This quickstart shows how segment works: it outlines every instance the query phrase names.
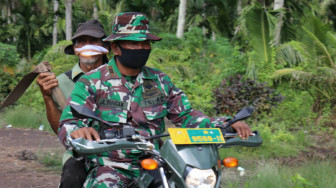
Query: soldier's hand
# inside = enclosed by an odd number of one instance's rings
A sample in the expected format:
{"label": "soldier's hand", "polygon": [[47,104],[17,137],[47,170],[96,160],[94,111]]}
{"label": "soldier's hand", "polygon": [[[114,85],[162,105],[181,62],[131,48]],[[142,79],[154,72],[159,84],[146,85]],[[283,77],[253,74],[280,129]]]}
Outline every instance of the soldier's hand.
{"label": "soldier's hand", "polygon": [[252,132],[249,126],[244,122],[239,121],[235,123],[230,126],[234,129],[235,129],[239,137],[243,139],[243,140],[248,139],[248,137],[252,135]]}
{"label": "soldier's hand", "polygon": [[37,78],[36,81],[39,86],[43,96],[51,96],[52,94],[52,93],[51,89],[57,86],[58,86],[58,81],[54,73],[44,72],[46,73],[40,73]]}
{"label": "soldier's hand", "polygon": [[94,128],[90,127],[85,127],[78,129],[72,132],[71,135],[72,138],[75,139],[82,137],[82,138],[92,141],[94,140],[99,141],[100,139],[100,137],[98,133]]}

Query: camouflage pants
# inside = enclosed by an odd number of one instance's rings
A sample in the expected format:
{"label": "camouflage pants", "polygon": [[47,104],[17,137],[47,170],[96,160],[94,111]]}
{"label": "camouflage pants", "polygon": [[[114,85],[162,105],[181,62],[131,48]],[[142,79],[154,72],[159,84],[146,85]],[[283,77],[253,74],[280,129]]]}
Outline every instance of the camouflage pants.
{"label": "camouflage pants", "polygon": [[90,172],[84,184],[84,187],[93,188],[127,188],[127,185],[133,181],[138,175],[140,171],[131,171],[123,169],[119,169],[107,166],[97,166]]}

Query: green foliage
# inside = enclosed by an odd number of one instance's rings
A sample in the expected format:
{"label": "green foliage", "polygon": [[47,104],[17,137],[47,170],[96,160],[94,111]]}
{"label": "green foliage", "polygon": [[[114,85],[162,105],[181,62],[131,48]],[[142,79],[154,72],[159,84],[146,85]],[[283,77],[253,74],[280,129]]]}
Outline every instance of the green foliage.
{"label": "green foliage", "polygon": [[202,111],[208,114],[214,114],[212,91],[225,77],[239,73],[244,73],[246,70],[246,57],[241,54],[238,47],[233,47],[227,39],[219,37],[215,41],[205,38],[202,34],[202,30],[198,28],[195,28],[185,33],[185,37],[183,40],[177,39],[175,35],[169,34],[162,34],[163,40],[153,44],[151,56],[147,64],[152,67],[157,68],[170,76],[177,87],[181,89],[186,93],[194,108]]}
{"label": "green foliage", "polygon": [[13,45],[5,44],[0,42],[0,50],[1,48],[0,55],[0,81],[1,79],[0,86],[0,101],[3,101],[10,92],[15,87],[18,82],[18,80],[21,75],[19,72],[14,70],[17,65],[19,64],[20,60],[19,56],[16,52],[16,47]]}
{"label": "green foliage", "polygon": [[335,68],[336,66],[334,57],[336,54],[335,46],[336,42],[335,33],[334,35],[329,26],[316,17],[310,15],[304,19],[305,23],[300,30],[298,30],[299,41],[294,41],[282,45],[282,47],[279,51],[281,55],[279,59],[285,66],[285,67],[274,72],[273,79],[277,82],[287,83],[291,87],[299,91],[304,91],[310,95],[310,98],[314,101],[311,104],[311,108],[316,115],[315,120],[315,124],[318,124],[319,119],[323,117],[323,113],[334,109],[336,105],[335,93],[336,73]]}
{"label": "green foliage", "polygon": [[255,113],[259,114],[263,112],[269,113],[273,107],[282,101],[282,95],[275,93],[275,89],[272,89],[265,84],[256,82],[256,81],[249,79],[244,80],[241,75],[236,75],[223,80],[219,86],[214,90],[215,106],[217,112],[221,114],[225,114],[234,115],[238,111],[244,107],[249,106],[255,106]]}
{"label": "green foliage", "polygon": [[50,152],[39,153],[38,157],[38,161],[42,164],[50,169],[58,171],[61,171],[62,169],[62,156],[61,156],[54,152],[52,152],[48,151]]}
{"label": "green foliage", "polygon": [[[18,49],[18,53],[23,57],[27,58],[29,62],[30,62],[33,55],[38,51],[43,49],[46,45],[51,44],[50,30],[52,23],[52,17],[49,16],[52,14],[44,14],[46,13],[43,6],[36,1],[26,0],[20,0],[20,5],[15,9],[16,15],[16,26],[15,28],[17,33],[16,35],[17,41],[16,41]],[[40,6],[42,8],[36,8]]]}
{"label": "green foliage", "polygon": [[288,129],[295,129],[305,127],[310,127],[314,115],[310,109],[313,103],[313,100],[309,93],[304,91],[298,91],[287,88],[287,84],[280,87],[278,87],[278,91],[284,94],[284,100],[275,108],[273,108],[272,112],[267,119],[263,119],[262,122],[277,122],[277,124],[282,123],[282,127]]}
{"label": "green foliage", "polygon": [[48,61],[52,66],[53,67],[52,71],[57,75],[69,70],[78,62],[78,57],[75,55],[66,55],[64,52],[64,48],[73,43],[70,41],[59,41],[57,44],[48,49],[42,60],[44,61]]}
{"label": "green foliage", "polygon": [[[240,147],[236,147],[225,149],[220,150],[220,157],[226,157],[230,156],[235,157],[241,159],[256,158],[260,158],[260,157],[268,159],[271,158],[280,157],[297,156],[299,152],[309,145],[306,135],[301,133],[302,132],[296,133],[292,133],[282,129],[271,128],[267,125],[263,124],[259,124],[258,127],[252,130],[258,130],[263,140],[263,144],[259,147],[255,148]],[[274,123],[272,126],[281,126],[281,124],[279,125]]]}
{"label": "green foliage", "polygon": [[[247,178],[235,178],[237,179],[229,178],[225,179],[223,186],[228,187],[238,187],[229,185],[236,185],[240,184],[241,186],[246,188],[259,187],[275,187],[280,188],[284,187],[307,188],[331,188],[335,186],[336,181],[333,175],[336,171],[335,170],[336,165],[334,161],[314,161],[305,163],[296,167],[292,168],[285,166],[279,164],[268,160],[263,163],[259,164],[254,168],[250,166],[247,168],[251,169],[247,171]],[[240,180],[242,182],[237,182]]]}
{"label": "green foliage", "polygon": [[1,79],[0,86],[0,101],[4,101],[5,99],[11,91],[12,90],[14,89],[18,82],[20,75],[20,74],[13,75],[3,71],[4,70],[0,70],[0,81]]}
{"label": "green foliage", "polygon": [[20,60],[19,56],[16,52],[16,47],[13,45],[5,44],[0,42],[0,50],[1,48],[0,55],[0,64],[2,67],[6,66],[13,67],[18,64],[18,63]]}
{"label": "green foliage", "polygon": [[4,120],[7,124],[11,124],[13,127],[24,128],[28,128],[35,129],[39,128],[40,125],[45,125],[43,130],[46,130],[50,132],[52,132],[52,131],[47,120],[46,115],[44,111],[39,111],[27,106],[20,106],[18,107],[7,107],[6,110],[3,115],[3,122]]}

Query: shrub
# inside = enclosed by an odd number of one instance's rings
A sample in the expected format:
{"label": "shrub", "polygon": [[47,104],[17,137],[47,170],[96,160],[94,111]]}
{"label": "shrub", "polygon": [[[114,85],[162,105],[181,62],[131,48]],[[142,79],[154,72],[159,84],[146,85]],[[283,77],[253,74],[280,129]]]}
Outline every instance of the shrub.
{"label": "shrub", "polygon": [[20,60],[19,56],[16,51],[16,47],[14,45],[10,45],[6,44],[0,42],[0,64],[3,68],[6,65],[10,67],[13,67],[18,64]]}
{"label": "shrub", "polygon": [[212,90],[226,77],[239,73],[241,74],[246,72],[246,57],[239,51],[239,47],[233,47],[227,38],[217,37],[215,42],[204,37],[200,28],[194,28],[186,32],[183,40],[176,38],[176,36],[172,34],[161,34],[163,40],[159,42],[155,42],[152,48],[151,56],[148,62],[148,66],[156,68],[164,72],[170,76],[174,84],[186,93],[191,103],[192,107],[205,113],[210,116],[215,114],[214,106],[212,102],[214,100]]}
{"label": "shrub", "polygon": [[260,114],[264,112],[270,112],[272,107],[278,103],[282,101],[283,97],[275,92],[275,90],[269,87],[263,83],[259,83],[254,80],[248,79],[244,80],[241,75],[237,75],[228,77],[228,78],[223,80],[219,87],[215,88],[214,93],[215,103],[215,107],[218,114],[226,114],[233,115],[239,110],[246,106],[254,106],[256,114]]}
{"label": "shrub", "polygon": [[20,59],[18,54],[16,52],[16,48],[14,45],[10,45],[6,44],[0,42],[0,81],[1,79],[0,86],[0,101],[3,101],[10,92],[15,87],[18,82],[19,79],[18,79],[21,75],[15,71],[15,66],[19,63]]}

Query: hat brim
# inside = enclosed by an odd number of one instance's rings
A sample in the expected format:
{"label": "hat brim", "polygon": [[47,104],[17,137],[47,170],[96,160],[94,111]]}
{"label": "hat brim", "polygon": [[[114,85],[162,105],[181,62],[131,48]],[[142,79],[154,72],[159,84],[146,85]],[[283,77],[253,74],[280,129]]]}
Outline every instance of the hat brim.
{"label": "hat brim", "polygon": [[147,40],[154,41],[159,41],[163,39],[159,37],[149,33],[150,34],[144,34],[136,33],[134,34],[112,34],[108,37],[102,40],[105,41],[113,41],[120,40],[137,41],[143,41]]}
{"label": "hat brim", "polygon": [[74,35],[71,39],[72,40],[73,40],[81,36],[90,36],[96,38],[101,38],[105,36],[105,33],[100,30],[85,30],[83,31],[78,33]]}
{"label": "hat brim", "polygon": [[74,55],[75,55],[73,48],[73,44],[70,45],[67,45],[69,46],[65,47],[64,52],[65,54]]}

